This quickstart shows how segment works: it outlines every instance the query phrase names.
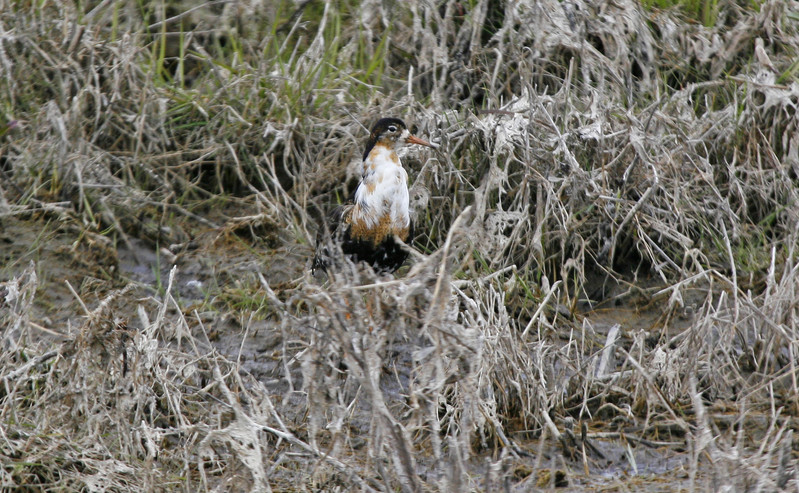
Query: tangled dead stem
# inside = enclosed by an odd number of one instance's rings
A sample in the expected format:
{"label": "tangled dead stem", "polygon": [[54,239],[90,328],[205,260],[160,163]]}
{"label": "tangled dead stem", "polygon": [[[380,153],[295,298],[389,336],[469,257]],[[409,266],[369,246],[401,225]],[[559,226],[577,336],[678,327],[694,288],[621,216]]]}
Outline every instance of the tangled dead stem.
{"label": "tangled dead stem", "polygon": [[[9,2],[0,0],[0,89],[0,199],[2,368],[0,394],[0,484],[4,489],[71,490],[438,491],[610,488],[751,491],[799,490],[796,476],[799,325],[799,185],[799,4],[795,1],[707,2],[698,23],[683,6],[664,10],[630,1],[425,1],[131,2]],[[354,188],[365,125],[390,114],[414,123],[416,133],[439,143],[441,151],[406,155],[418,230],[412,265],[392,278],[352,265],[322,284],[308,274],[308,262],[319,217]]]}

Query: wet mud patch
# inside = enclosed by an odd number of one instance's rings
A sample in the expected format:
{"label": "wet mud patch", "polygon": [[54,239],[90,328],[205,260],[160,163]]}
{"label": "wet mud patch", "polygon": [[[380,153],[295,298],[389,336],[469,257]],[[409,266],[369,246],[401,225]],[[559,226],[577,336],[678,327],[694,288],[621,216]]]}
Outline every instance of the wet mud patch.
{"label": "wet mud patch", "polygon": [[33,266],[37,282],[37,290],[30,315],[42,329],[42,336],[68,337],[71,329],[81,326],[80,311],[76,296],[83,298],[90,304],[95,304],[112,290],[125,285],[118,277],[118,258],[115,250],[106,237],[84,231],[75,225],[44,216],[21,219],[14,216],[4,216],[0,225],[1,264],[0,273],[3,282],[11,279]]}

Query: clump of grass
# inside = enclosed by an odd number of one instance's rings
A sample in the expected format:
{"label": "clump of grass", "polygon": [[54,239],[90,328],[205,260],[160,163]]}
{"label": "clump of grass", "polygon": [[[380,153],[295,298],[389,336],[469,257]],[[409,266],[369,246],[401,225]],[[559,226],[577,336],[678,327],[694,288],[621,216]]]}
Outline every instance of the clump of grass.
{"label": "clump of grass", "polygon": [[648,8],[670,9],[675,8],[680,9],[686,16],[696,21],[700,22],[707,27],[713,27],[717,21],[719,10],[719,0],[649,0],[641,3]]}

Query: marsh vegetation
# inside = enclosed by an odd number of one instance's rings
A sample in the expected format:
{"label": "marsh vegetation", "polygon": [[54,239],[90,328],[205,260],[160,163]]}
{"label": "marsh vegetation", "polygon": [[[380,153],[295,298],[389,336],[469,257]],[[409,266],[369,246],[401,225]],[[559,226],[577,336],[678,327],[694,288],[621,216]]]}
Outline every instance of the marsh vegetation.
{"label": "marsh vegetation", "polygon": [[[33,491],[249,490],[256,491],[594,491],[799,491],[795,433],[799,420],[799,4],[795,1],[421,1],[346,0],[65,2],[0,1],[0,487]],[[409,262],[395,275],[377,275],[364,265],[348,265],[324,281],[309,272],[319,220],[356,187],[368,127],[382,116],[400,117],[439,149],[413,148],[402,158],[408,170],[417,233]]]}

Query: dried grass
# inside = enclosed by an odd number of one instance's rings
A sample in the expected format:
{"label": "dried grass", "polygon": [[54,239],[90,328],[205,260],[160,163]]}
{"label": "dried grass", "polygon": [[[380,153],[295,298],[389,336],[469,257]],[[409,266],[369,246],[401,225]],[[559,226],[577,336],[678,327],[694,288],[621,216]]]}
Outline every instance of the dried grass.
{"label": "dried grass", "polygon": [[[279,250],[310,253],[317,221],[357,178],[363,128],[380,115],[403,116],[443,150],[407,155],[419,236],[414,265],[394,279],[379,278],[361,266],[350,266],[320,285],[301,266],[293,269],[294,282],[282,283],[260,272],[248,272],[257,306],[267,306],[276,364],[268,377],[249,373],[238,354],[223,354],[172,270],[166,284],[143,295],[116,273],[95,302],[74,289],[74,315],[66,327],[49,326],[35,309],[48,290],[35,265],[4,256],[0,300],[3,351],[0,357],[0,486],[48,490],[237,489],[272,490],[454,491],[542,487],[540,471],[564,469],[571,487],[581,487],[600,462],[599,440],[625,443],[627,471],[636,472],[635,447],[681,451],[689,490],[796,490],[797,364],[799,107],[797,1],[766,1],[756,9],[721,3],[713,27],[684,22],[677,11],[649,11],[634,2],[507,2],[447,2],[440,8],[416,1],[393,6],[366,0],[336,3],[213,3],[209,5],[101,2],[89,8],[47,3],[0,3],[0,86],[5,102],[0,119],[0,218],[52,218],[113,250],[135,238],[182,253],[204,231],[281,230]],[[660,317],[655,325],[629,324],[609,330],[581,311],[606,300],[605,284],[631,286],[617,301],[640,291]],[[242,348],[255,325],[252,311],[232,309],[216,316],[242,320]],[[246,203],[246,215],[223,212]]]}

